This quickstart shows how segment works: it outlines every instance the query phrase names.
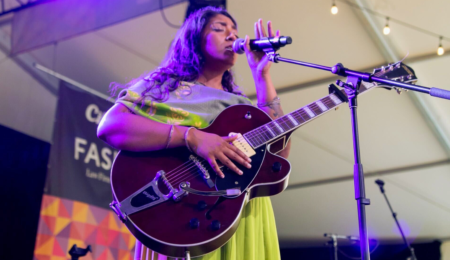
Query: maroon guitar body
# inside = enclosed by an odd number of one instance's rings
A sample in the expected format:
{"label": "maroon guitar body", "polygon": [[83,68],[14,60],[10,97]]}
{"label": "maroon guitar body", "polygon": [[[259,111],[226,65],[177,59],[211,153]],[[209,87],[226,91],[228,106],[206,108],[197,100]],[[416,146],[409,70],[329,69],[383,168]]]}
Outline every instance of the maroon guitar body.
{"label": "maroon guitar body", "polygon": [[[252,168],[248,169],[236,164],[245,173],[241,176],[224,167],[225,178],[216,178],[214,172],[204,160],[191,153],[185,148],[181,148],[141,153],[120,151],[114,162],[111,173],[111,182],[114,199],[111,207],[139,241],[156,252],[173,257],[185,257],[188,250],[192,257],[206,254],[219,248],[229,240],[238,227],[243,208],[253,198],[278,194],[287,187],[290,170],[290,165],[287,160],[270,152],[269,150],[281,150],[282,143],[286,143],[293,131],[303,125],[334,109],[348,100],[345,91],[337,89],[334,85],[330,85],[329,95],[273,121],[265,112],[255,107],[247,105],[235,105],[224,110],[209,127],[201,130],[221,136],[227,136],[231,133],[243,134],[233,144],[252,158]],[[400,62],[377,70],[372,74],[378,77],[410,83],[417,80],[413,69]],[[377,87],[377,84],[362,82],[358,90],[360,94]],[[186,196],[186,187],[192,190]],[[221,196],[203,196],[207,193]]]}
{"label": "maroon guitar body", "polygon": [[[120,203],[126,199],[134,196],[142,201],[133,204],[138,207],[150,201],[155,202],[156,193],[154,187],[149,190],[138,192],[144,185],[153,181],[160,170],[164,171],[172,187],[177,189],[181,182],[188,181],[193,189],[204,191],[213,191],[239,188],[243,193],[225,198],[211,210],[219,197],[201,196],[190,193],[177,202],[170,198],[158,204],[128,215],[121,213],[123,221],[136,238],[149,248],[159,253],[174,257],[185,257],[185,252],[189,251],[192,257],[203,255],[219,248],[229,240],[238,227],[242,211],[246,204],[253,198],[278,194],[287,187],[290,170],[290,165],[287,160],[268,151],[269,145],[265,144],[255,149],[256,154],[252,156],[252,168],[248,169],[235,163],[244,173],[241,177],[227,168],[222,168],[226,178],[217,178],[212,169],[206,163],[202,163],[210,174],[210,178],[214,183],[214,187],[209,187],[197,166],[190,163],[189,171],[173,178],[169,173],[176,173],[187,167],[183,167],[192,155],[186,148],[180,148],[151,152],[137,152],[120,151],[113,164],[111,175],[111,184],[115,201]],[[244,134],[271,121],[270,117],[263,111],[248,105],[236,105],[226,109],[215,119],[213,123],[202,131],[216,134],[220,136],[228,136],[231,132]],[[170,189],[164,181],[158,181],[157,188],[164,194],[170,194]],[[128,204],[121,211],[126,212],[130,203],[124,203]],[[280,137],[287,139],[291,132]],[[115,211],[119,209],[117,204]]]}

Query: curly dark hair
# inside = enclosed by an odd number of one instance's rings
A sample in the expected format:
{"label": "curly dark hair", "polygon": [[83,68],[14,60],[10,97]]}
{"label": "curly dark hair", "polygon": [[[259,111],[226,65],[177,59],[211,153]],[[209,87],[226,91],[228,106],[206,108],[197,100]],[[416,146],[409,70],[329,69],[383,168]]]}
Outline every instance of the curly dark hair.
{"label": "curly dark hair", "polygon": [[[237,24],[233,17],[225,10],[221,8],[211,7],[206,7],[192,13],[182,26],[173,41],[169,52],[161,66],[156,69],[143,78],[146,82],[146,89],[142,94],[142,98],[150,96],[154,101],[163,102],[168,99],[169,93],[177,89],[181,81],[193,82],[197,80],[204,64],[204,56],[201,50],[201,35],[203,30],[210,20],[212,18],[219,14],[223,15],[231,19],[231,20],[237,28]],[[234,81],[232,71],[228,70],[223,74],[221,83],[225,91],[239,95],[243,95]],[[130,86],[137,81],[134,80],[123,86],[116,82],[111,83],[110,88],[113,96],[119,87],[125,88]]]}

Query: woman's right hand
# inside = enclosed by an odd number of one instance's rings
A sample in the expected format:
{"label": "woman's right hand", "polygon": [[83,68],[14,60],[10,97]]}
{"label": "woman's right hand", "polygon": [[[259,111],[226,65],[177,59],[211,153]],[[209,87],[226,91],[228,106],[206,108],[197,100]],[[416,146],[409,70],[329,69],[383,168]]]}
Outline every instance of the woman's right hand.
{"label": "woman's right hand", "polygon": [[187,143],[193,152],[208,161],[208,162],[214,170],[221,178],[225,177],[218,164],[217,160],[241,176],[243,173],[231,160],[235,161],[247,168],[251,168],[251,159],[248,157],[240,150],[231,144],[231,142],[237,139],[237,136],[231,137],[220,137],[219,135],[203,132],[194,128],[188,132]]}

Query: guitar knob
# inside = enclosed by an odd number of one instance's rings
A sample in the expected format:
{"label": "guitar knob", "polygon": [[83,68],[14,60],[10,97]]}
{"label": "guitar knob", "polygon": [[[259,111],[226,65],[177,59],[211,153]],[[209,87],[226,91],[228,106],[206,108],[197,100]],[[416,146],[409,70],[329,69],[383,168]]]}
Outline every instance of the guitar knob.
{"label": "guitar knob", "polygon": [[190,228],[195,229],[199,227],[199,220],[196,218],[192,218],[189,223]]}
{"label": "guitar knob", "polygon": [[207,203],[205,201],[201,200],[200,200],[197,205],[198,210],[202,211],[202,210],[206,209],[207,205]]}
{"label": "guitar knob", "polygon": [[246,119],[251,119],[252,117],[250,111],[247,111],[247,112],[245,116]]}
{"label": "guitar knob", "polygon": [[282,166],[280,162],[275,162],[272,166],[272,171],[275,172],[279,172],[281,170]]}
{"label": "guitar knob", "polygon": [[211,225],[211,229],[214,231],[216,231],[220,229],[221,225],[220,221],[216,220],[212,221]]}

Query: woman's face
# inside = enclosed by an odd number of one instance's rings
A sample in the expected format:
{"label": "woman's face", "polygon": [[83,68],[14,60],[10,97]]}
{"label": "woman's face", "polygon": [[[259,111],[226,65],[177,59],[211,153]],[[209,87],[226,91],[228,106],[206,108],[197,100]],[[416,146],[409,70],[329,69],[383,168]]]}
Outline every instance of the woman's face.
{"label": "woman's face", "polygon": [[237,33],[237,29],[231,19],[224,15],[218,14],[210,19],[208,23],[205,27],[202,33],[202,38],[201,49],[206,61],[206,64],[210,66],[213,65],[217,65],[221,64],[229,68],[233,66],[237,58],[237,54],[233,52],[232,47],[233,42],[238,38]]}

